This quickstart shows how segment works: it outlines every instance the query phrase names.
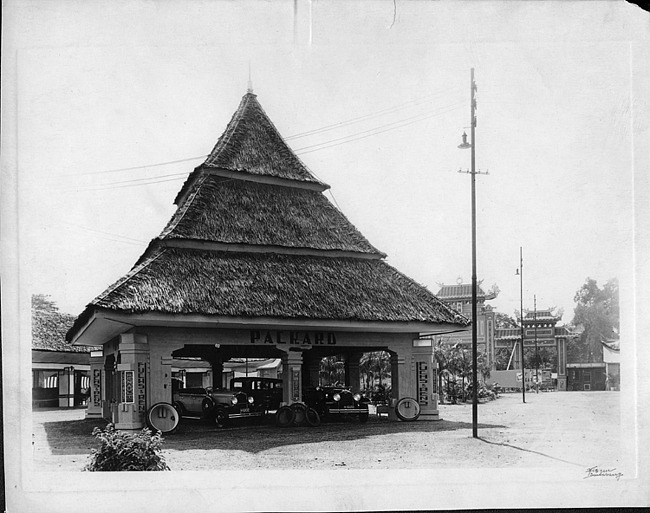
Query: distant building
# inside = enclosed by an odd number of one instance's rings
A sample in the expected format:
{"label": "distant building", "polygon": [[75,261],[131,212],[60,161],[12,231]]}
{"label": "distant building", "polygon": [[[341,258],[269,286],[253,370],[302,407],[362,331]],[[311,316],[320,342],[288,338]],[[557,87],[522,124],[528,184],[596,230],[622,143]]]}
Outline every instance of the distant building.
{"label": "distant building", "polygon": [[[83,407],[87,405],[90,383],[90,353],[86,350],[78,351],[82,348],[68,346],[65,350],[37,347],[32,347],[32,408]],[[34,346],[40,346],[36,342]]]}
{"label": "distant building", "polygon": [[568,377],[567,382],[567,390],[572,391],[601,391],[606,389],[606,364],[603,362],[596,362],[594,363],[573,363],[567,364]]}
{"label": "distant building", "polygon": [[[554,314],[550,308],[544,310],[526,311],[523,319],[524,335],[524,346],[525,350],[546,348],[553,349],[557,352],[557,390],[567,390],[567,367],[566,348],[567,340],[575,336],[566,326],[557,326],[557,322],[561,321],[561,317]],[[510,369],[521,369],[521,328],[501,328],[495,331],[495,348],[507,348],[511,354]]]}
{"label": "distant building", "polygon": [[[477,351],[486,353],[489,364],[494,368],[495,354],[495,313],[490,305],[485,304],[485,301],[496,298],[496,293],[490,292],[486,293],[481,287],[477,285]],[[449,306],[467,318],[472,319],[472,285],[459,283],[455,285],[442,285],[436,296]],[[445,335],[442,339],[445,343],[461,345],[471,349],[472,341],[472,329],[461,332]]]}
{"label": "distant building", "polygon": [[608,339],[601,342],[603,346],[603,360],[605,364],[606,380],[606,388],[610,390],[620,390],[620,343],[618,339]]}

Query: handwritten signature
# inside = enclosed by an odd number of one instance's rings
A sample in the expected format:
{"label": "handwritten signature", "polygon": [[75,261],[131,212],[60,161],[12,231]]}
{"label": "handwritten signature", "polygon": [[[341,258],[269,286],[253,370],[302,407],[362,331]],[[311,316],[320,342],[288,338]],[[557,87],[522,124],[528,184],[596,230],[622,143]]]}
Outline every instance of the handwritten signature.
{"label": "handwritten signature", "polygon": [[623,476],[623,472],[617,472],[617,468],[599,468],[598,466],[594,466],[586,469],[587,474],[584,479],[595,477],[614,477],[617,481]]}

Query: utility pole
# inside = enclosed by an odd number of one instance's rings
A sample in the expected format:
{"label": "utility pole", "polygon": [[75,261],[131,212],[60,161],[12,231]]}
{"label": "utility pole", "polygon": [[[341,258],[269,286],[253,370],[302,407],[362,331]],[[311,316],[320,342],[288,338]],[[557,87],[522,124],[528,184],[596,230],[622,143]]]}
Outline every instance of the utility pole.
{"label": "utility pole", "polygon": [[523,403],[527,402],[525,401],[525,374],[524,351],[524,338],[523,307],[523,251],[521,246],[520,248],[520,266],[517,273],[520,277],[520,317],[521,339],[521,357],[522,379],[522,397]]}
{"label": "utility pole", "polygon": [[539,391],[538,378],[538,359],[539,359],[538,355],[537,334],[537,328],[536,305],[536,294],[534,297],[534,333],[535,355],[535,383],[536,393],[540,392]]}
{"label": "utility pole", "polygon": [[463,142],[458,147],[462,149],[471,148],[471,167],[469,173],[471,176],[471,206],[472,228],[472,365],[472,384],[473,388],[472,409],[472,429],[474,438],[478,438],[478,390],[477,367],[477,286],[476,259],[476,211],[475,188],[475,177],[477,173],[475,166],[475,150],[476,142],[475,137],[476,119],[475,112],[476,106],[475,93],[477,89],[474,79],[474,68],[471,68],[470,93],[471,100],[470,111],[470,143],[467,143],[467,136],[463,132]]}

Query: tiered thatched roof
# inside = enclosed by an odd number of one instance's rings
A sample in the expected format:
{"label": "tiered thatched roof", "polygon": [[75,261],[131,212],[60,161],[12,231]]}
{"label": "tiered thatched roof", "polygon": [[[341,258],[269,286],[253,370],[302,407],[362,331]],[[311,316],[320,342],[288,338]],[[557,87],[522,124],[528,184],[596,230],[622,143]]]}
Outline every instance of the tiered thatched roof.
{"label": "tiered thatched roof", "polygon": [[210,176],[204,181],[192,201],[179,208],[160,237],[167,239],[189,239],[236,244],[273,245],[298,248],[351,251],[381,255],[349,221],[346,217],[329,202],[321,192]]}
{"label": "tiered thatched roof", "polygon": [[206,162],[194,170],[177,197],[178,209],[159,237],[154,239],[132,270],[92,302],[77,320],[67,337],[71,341],[98,310],[135,314],[153,313],[241,318],[273,318],[282,321],[309,320],[387,322],[449,323],[466,326],[470,321],[444,304],[425,288],[397,271],[382,260],[385,255],[372,246],[350,222],[322,195],[327,186],[315,178],[284,142],[252,93],[248,92]]}

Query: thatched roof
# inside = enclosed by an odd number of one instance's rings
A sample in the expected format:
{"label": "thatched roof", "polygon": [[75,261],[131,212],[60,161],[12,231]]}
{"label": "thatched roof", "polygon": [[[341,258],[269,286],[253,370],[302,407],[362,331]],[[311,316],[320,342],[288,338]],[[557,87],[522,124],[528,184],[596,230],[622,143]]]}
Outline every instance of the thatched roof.
{"label": "thatched roof", "polygon": [[286,247],[349,251],[380,254],[337,208],[333,206],[321,192],[210,176],[205,179],[193,198],[178,209],[160,236],[165,239],[189,239],[227,243],[282,246]]}
{"label": "thatched roof", "polygon": [[383,261],[352,258],[336,258],[271,254],[254,254],[178,249],[164,249],[148,259],[94,301],[93,306],[131,313],[154,312],[176,314],[196,314],[241,317],[267,316],[285,319],[303,319],[418,322],[468,324],[468,320],[444,304],[425,288],[397,271]]}
{"label": "thatched roof", "polygon": [[313,176],[306,166],[289,147],[260,105],[255,94],[249,92],[243,97],[237,110],[205,162],[192,173],[177,196],[175,203],[196,183],[198,176],[207,169],[222,169],[249,175],[266,176],[312,183],[327,186]]}
{"label": "thatched roof", "polygon": [[247,318],[263,317],[284,320],[315,320],[469,325],[468,319],[451,309],[426,289],[382,261],[385,255],[372,246],[338,209],[329,203],[322,192],[328,187],[316,180],[284,142],[251,92],[244,96],[226,130],[203,165],[193,171],[177,197],[178,209],[159,237],[153,240],[131,271],[88,305],[65,337],[71,341],[99,309],[137,314],[151,313]]}

